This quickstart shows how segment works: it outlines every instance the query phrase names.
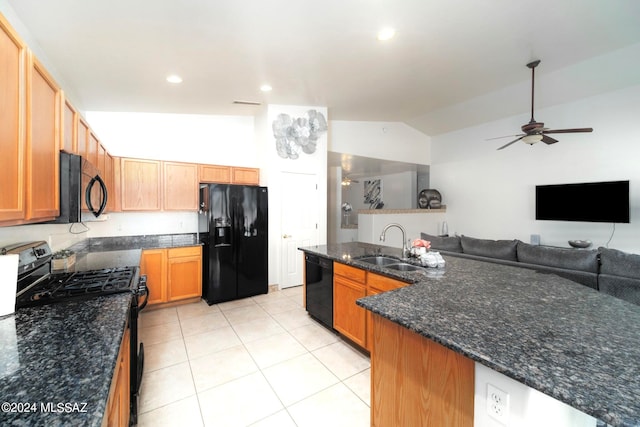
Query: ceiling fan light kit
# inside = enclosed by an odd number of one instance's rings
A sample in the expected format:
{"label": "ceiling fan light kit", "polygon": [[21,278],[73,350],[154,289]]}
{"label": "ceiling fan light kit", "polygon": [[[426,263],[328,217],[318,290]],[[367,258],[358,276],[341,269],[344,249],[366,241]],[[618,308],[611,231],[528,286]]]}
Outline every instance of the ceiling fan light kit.
{"label": "ceiling fan light kit", "polygon": [[531,83],[531,116],[530,121],[522,126],[521,129],[523,133],[516,135],[509,135],[517,138],[515,139],[497,149],[497,150],[501,150],[521,140],[527,144],[532,145],[541,141],[548,145],[558,142],[558,140],[547,135],[547,134],[558,133],[570,133],[593,132],[592,128],[557,129],[556,130],[545,128],[543,122],[537,122],[534,118],[534,95],[535,73],[535,68],[540,64],[540,60],[536,60],[527,64],[527,67],[531,69],[532,76]]}

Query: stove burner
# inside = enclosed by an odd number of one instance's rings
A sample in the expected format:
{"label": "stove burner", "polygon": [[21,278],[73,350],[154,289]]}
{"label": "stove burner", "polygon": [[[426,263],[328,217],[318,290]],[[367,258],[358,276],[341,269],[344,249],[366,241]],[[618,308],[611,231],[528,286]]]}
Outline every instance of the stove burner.
{"label": "stove burner", "polygon": [[132,281],[137,269],[128,267],[121,267],[71,273],[62,273],[51,275],[49,279],[42,282],[18,299],[18,306],[39,305],[65,300],[86,298],[117,293],[132,292]]}

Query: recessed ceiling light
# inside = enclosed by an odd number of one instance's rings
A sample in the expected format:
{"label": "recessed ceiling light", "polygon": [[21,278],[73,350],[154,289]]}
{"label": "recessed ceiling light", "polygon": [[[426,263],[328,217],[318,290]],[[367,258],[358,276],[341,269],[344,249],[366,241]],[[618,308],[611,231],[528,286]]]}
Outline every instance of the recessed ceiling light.
{"label": "recessed ceiling light", "polygon": [[167,82],[177,84],[182,82],[183,81],[181,77],[177,75],[170,75],[166,77],[166,80]]}
{"label": "recessed ceiling light", "polygon": [[271,86],[268,84],[263,84],[260,88],[261,91],[264,92],[268,92],[272,91],[272,86]]}
{"label": "recessed ceiling light", "polygon": [[379,31],[377,36],[378,40],[383,41],[389,40],[390,39],[394,37],[396,32],[395,29],[394,29],[390,27],[386,27]]}

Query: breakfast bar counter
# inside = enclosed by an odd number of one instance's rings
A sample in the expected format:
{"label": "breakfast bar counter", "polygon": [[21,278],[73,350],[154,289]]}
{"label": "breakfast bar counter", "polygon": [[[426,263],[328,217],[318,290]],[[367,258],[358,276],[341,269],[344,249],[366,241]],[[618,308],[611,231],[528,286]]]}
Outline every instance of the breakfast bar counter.
{"label": "breakfast bar counter", "polygon": [[554,398],[613,426],[640,426],[640,307],[551,274],[544,274],[528,269],[445,256],[445,269],[429,269],[425,272],[397,272],[357,260],[364,255],[381,254],[399,256],[399,249],[354,242],[342,244],[300,248],[306,252],[313,253],[366,270],[384,274],[414,284],[395,290],[357,300],[359,305],[400,327]]}

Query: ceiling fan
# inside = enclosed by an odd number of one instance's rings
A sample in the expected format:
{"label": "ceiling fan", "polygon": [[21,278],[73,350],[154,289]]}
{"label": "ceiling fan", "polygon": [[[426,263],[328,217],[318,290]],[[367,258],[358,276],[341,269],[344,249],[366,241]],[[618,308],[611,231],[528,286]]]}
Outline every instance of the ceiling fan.
{"label": "ceiling fan", "polygon": [[593,128],[553,129],[544,128],[544,123],[538,122],[534,119],[534,94],[535,68],[540,64],[541,60],[536,60],[527,64],[527,67],[531,69],[532,74],[531,91],[531,121],[521,126],[522,134],[512,135],[494,138],[490,138],[490,140],[511,137],[516,137],[516,139],[500,147],[496,150],[501,150],[521,140],[526,143],[532,145],[540,141],[541,141],[547,144],[553,144],[559,141],[546,134],[563,133],[593,132]]}

